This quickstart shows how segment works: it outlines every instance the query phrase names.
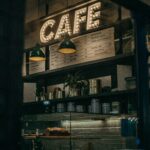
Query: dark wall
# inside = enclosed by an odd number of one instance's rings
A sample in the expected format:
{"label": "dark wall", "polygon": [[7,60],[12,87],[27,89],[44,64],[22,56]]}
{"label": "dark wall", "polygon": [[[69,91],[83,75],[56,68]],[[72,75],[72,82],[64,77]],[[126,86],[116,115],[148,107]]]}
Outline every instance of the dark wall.
{"label": "dark wall", "polygon": [[0,8],[0,47],[0,88],[0,149],[3,150],[7,149],[8,150],[19,150],[20,130],[20,111],[22,100],[22,83],[21,72],[23,45],[23,35],[24,13],[24,6],[25,0],[4,0],[6,1],[1,1]]}

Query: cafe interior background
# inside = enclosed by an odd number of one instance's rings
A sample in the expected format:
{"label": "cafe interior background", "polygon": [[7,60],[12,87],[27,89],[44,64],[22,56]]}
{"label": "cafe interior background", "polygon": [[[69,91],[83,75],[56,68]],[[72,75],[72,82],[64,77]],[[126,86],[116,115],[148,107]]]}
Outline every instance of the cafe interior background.
{"label": "cafe interior background", "polygon": [[[130,10],[124,8],[109,0],[52,0],[26,0],[25,23],[24,51],[22,72],[23,76],[23,106],[21,119],[22,123],[23,150],[28,150],[32,149],[49,150],[105,150],[128,149],[137,149],[140,142],[138,135],[138,112],[137,79],[138,67],[136,55],[135,23],[136,23]],[[150,52],[150,43],[149,24],[146,27],[146,47]],[[145,1],[147,5],[150,5],[149,1]],[[150,58],[146,63],[150,64]]]}

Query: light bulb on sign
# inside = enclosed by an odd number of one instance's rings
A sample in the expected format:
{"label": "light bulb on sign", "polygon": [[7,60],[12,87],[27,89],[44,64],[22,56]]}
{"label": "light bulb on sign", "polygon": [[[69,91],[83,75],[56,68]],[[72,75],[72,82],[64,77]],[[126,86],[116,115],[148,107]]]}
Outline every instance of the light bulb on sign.
{"label": "light bulb on sign", "polygon": [[101,7],[101,3],[99,2],[97,3],[96,3],[92,5],[89,6],[88,13],[87,26],[87,30],[93,29],[98,27],[100,24],[100,20],[99,19],[100,15],[100,11],[99,10]]}
{"label": "light bulb on sign", "polygon": [[71,35],[71,27],[69,18],[69,14],[66,14],[62,16],[60,22],[60,23],[57,30],[56,34],[55,39],[58,39],[66,33],[69,33],[67,34]]}
{"label": "light bulb on sign", "polygon": [[80,24],[86,22],[86,18],[85,13],[87,12],[87,8],[86,7],[79,10],[76,10],[75,15],[74,26],[73,33],[75,34],[79,33],[80,29]]}
{"label": "light bulb on sign", "polygon": [[45,22],[42,27],[40,31],[40,39],[42,43],[46,43],[51,40],[52,40],[53,36],[54,38],[54,33],[51,31],[47,36],[46,34],[46,30],[48,27],[53,28],[54,24],[55,24],[55,20],[49,20]]}

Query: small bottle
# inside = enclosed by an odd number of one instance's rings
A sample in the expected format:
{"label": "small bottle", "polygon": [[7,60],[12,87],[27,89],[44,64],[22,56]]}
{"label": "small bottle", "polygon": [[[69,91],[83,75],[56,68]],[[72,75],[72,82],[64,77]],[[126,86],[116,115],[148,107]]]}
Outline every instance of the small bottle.
{"label": "small bottle", "polygon": [[39,129],[36,129],[36,136],[40,135],[39,134]]}

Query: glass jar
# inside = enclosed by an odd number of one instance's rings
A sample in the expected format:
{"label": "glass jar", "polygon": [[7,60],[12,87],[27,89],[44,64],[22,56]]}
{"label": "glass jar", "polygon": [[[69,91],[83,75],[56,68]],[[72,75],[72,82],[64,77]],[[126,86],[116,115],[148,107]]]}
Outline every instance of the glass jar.
{"label": "glass jar", "polygon": [[126,85],[126,89],[130,90],[131,89],[135,89],[136,87],[136,78],[134,77],[127,77],[126,79],[125,77]]}

